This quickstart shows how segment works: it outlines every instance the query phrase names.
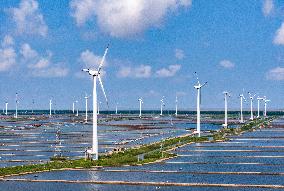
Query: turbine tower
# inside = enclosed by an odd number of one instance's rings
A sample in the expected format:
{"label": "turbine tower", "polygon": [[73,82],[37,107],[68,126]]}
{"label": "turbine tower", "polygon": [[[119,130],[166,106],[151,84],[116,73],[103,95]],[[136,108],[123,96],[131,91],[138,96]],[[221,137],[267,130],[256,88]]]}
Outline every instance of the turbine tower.
{"label": "turbine tower", "polygon": [[222,93],[224,94],[225,108],[225,123],[223,124],[224,128],[227,128],[228,124],[227,122],[228,120],[227,109],[228,111],[227,106],[227,97],[231,97],[230,96],[229,92],[225,91]]}
{"label": "turbine tower", "polygon": [[92,148],[89,150],[87,150],[87,153],[91,155],[94,160],[97,160],[98,158],[98,144],[97,127],[97,96],[96,87],[97,77],[99,80],[99,82],[103,92],[105,98],[108,106],[107,96],[106,98],[106,96],[102,81],[100,75],[101,70],[107,53],[108,51],[108,46],[107,46],[102,59],[97,70],[89,69],[83,69],[83,70],[93,77],[93,137]]}
{"label": "turbine tower", "polygon": [[243,114],[243,100],[246,101],[246,100],[243,94],[240,94],[239,98],[240,96],[240,106],[241,104],[240,109],[240,116],[241,114],[240,119],[240,123],[244,123]]}
{"label": "turbine tower", "polygon": [[16,111],[15,118],[18,118],[18,93],[16,93]]}
{"label": "turbine tower", "polygon": [[6,100],[5,105],[5,115],[9,114],[7,112],[8,106],[8,102]]}
{"label": "turbine tower", "polygon": [[52,99],[50,99],[49,102],[49,107],[50,111],[49,114],[51,117],[52,113]]}
{"label": "turbine tower", "polygon": [[201,85],[199,81],[197,73],[195,71],[195,73],[197,77],[197,83],[194,87],[196,90],[197,88],[197,128],[196,132],[200,138],[200,112],[201,96],[201,88],[207,84],[207,82],[205,82],[205,83]]}
{"label": "turbine tower", "polygon": [[164,101],[164,95],[160,101],[161,101],[161,109],[160,116],[164,115],[163,114],[163,106],[165,106]]}
{"label": "turbine tower", "polygon": [[175,115],[176,117],[178,113],[177,109],[178,105],[178,99],[176,95],[175,105],[176,103],[175,107],[176,105],[175,110]]}
{"label": "turbine tower", "polygon": [[97,114],[100,114],[100,106],[102,102],[98,102],[97,110]]}
{"label": "turbine tower", "polygon": [[79,116],[78,109],[78,100],[75,101],[76,105],[76,116]]}
{"label": "turbine tower", "polygon": [[118,112],[118,103],[116,103],[115,113],[117,116]]}
{"label": "turbine tower", "polygon": [[249,91],[248,94],[249,92],[250,103],[251,115],[250,120],[253,120],[253,100],[256,94],[255,93],[252,97],[252,95]]}
{"label": "turbine tower", "polygon": [[257,118],[261,117],[260,116],[260,100],[264,100],[265,99],[258,96],[257,99],[258,103],[258,107]]}
{"label": "turbine tower", "polygon": [[72,106],[72,111],[74,115],[75,112],[75,103],[73,101]]}
{"label": "turbine tower", "polygon": [[142,98],[140,98],[138,99],[140,107],[139,108],[139,116],[141,119],[142,115],[142,106],[143,102]]}
{"label": "turbine tower", "polygon": [[85,108],[86,106],[85,110],[86,108],[85,113],[85,119],[86,123],[88,120],[88,98],[90,97],[89,95],[88,97],[86,93],[84,99],[85,97]]}
{"label": "turbine tower", "polygon": [[34,112],[34,103],[35,103],[33,98],[32,103],[32,115]]}
{"label": "turbine tower", "polygon": [[264,113],[265,118],[267,115],[267,102],[270,102],[271,100],[266,99],[266,96],[264,96],[264,104],[265,108]]}

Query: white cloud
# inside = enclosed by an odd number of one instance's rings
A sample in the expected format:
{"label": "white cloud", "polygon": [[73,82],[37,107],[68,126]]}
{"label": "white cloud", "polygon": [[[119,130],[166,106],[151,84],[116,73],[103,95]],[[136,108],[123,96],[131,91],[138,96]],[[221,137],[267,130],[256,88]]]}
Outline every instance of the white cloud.
{"label": "white cloud", "polygon": [[56,66],[47,68],[43,69],[35,70],[32,71],[32,75],[35,77],[42,77],[46,78],[55,77],[64,77],[68,75],[69,69],[61,66]]}
{"label": "white cloud", "polygon": [[40,12],[38,4],[39,3],[35,0],[22,0],[20,3],[18,8],[12,8],[11,11],[14,22],[15,21],[18,33],[35,34],[41,35],[42,36],[46,36],[47,34],[48,28],[43,18],[43,16]]}
{"label": "white cloud", "polygon": [[7,35],[6,35],[1,43],[0,54],[0,72],[4,71],[8,71],[12,66],[16,64],[16,58],[17,56],[14,47],[11,46],[14,44],[13,38],[11,36]]}
{"label": "white cloud", "polygon": [[157,71],[156,72],[157,77],[171,77],[173,76],[180,70],[181,66],[182,65],[171,65],[167,68],[163,68]]}
{"label": "white cloud", "polygon": [[142,32],[146,29],[153,26],[159,26],[165,16],[169,12],[177,11],[176,10],[181,7],[189,7],[191,4],[191,0],[156,0],[154,1],[144,0],[89,0],[72,0],[70,4],[72,11],[71,15],[75,18],[77,25],[82,25],[87,21],[96,17],[97,22],[99,27],[105,32],[115,37],[126,37],[137,34]]}
{"label": "white cloud", "polygon": [[25,44],[22,44],[20,51],[20,53],[23,57],[25,59],[34,59],[38,57],[38,53],[34,50],[32,49],[28,43],[23,43]]}
{"label": "white cloud", "polygon": [[36,69],[40,69],[45,68],[49,66],[50,62],[48,58],[41,58],[37,63],[32,66],[32,67]]}
{"label": "white cloud", "polygon": [[27,43],[23,43],[20,49],[21,61],[21,62],[26,65],[29,70],[30,74],[34,77],[41,77],[45,78],[50,77],[50,78],[55,77],[64,77],[69,74],[69,69],[63,66],[64,64],[60,63],[54,64],[51,62],[52,56],[52,52],[48,51],[47,50],[46,56],[42,56]]}
{"label": "white cloud", "polygon": [[5,35],[5,36],[2,43],[1,42],[2,47],[6,47],[14,45],[14,41],[13,37],[9,35]]}
{"label": "white cloud", "polygon": [[220,61],[219,65],[225,68],[230,69],[235,67],[235,64],[232,62],[228,60],[223,60],[221,61]]}
{"label": "white cloud", "polygon": [[175,57],[180,60],[181,60],[185,57],[184,52],[183,50],[179,49],[175,49]]}
{"label": "white cloud", "polygon": [[276,32],[273,43],[279,45],[284,45],[284,21],[281,25],[281,26]]}
{"label": "white cloud", "polygon": [[123,78],[127,77],[136,78],[147,78],[151,77],[152,71],[152,70],[151,66],[147,65],[140,65],[140,66],[132,68],[130,67],[126,67],[124,66],[120,68],[117,74],[118,77]]}
{"label": "white cloud", "polygon": [[[79,62],[81,62],[84,66],[85,68],[96,69],[99,65],[102,59],[102,56],[95,55],[94,53],[89,50],[87,50],[83,51],[80,55]],[[106,66],[107,64],[107,62],[106,59],[103,66]]]}
{"label": "white cloud", "polygon": [[14,48],[10,47],[6,48],[0,49],[0,72],[2,71],[6,71],[10,69],[16,62],[16,54]]}
{"label": "white cloud", "polygon": [[264,16],[268,16],[273,11],[274,7],[274,5],[273,0],[264,0],[263,2],[263,6],[262,11],[264,15]]}
{"label": "white cloud", "polygon": [[280,67],[275,67],[277,68],[274,68],[268,71],[267,75],[266,73],[266,78],[269,80],[273,80],[280,81],[284,80],[284,68]]}

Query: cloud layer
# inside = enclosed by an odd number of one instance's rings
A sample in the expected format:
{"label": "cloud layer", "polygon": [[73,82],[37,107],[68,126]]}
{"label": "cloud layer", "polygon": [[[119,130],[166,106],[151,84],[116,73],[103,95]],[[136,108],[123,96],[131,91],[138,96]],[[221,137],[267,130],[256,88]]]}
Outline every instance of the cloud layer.
{"label": "cloud layer", "polygon": [[12,15],[12,17],[16,24],[17,32],[21,34],[21,33],[32,34],[37,34],[42,36],[46,36],[48,31],[48,28],[43,18],[43,15],[40,13],[38,3],[36,0],[22,0],[20,3],[18,8],[13,8],[10,10]]}
{"label": "cloud layer", "polygon": [[230,69],[235,67],[235,64],[229,60],[223,60],[221,61],[220,61],[219,65],[223,67],[223,68]]}
{"label": "cloud layer", "polygon": [[262,11],[264,15],[264,16],[268,16],[272,12],[274,8],[274,4],[272,0],[264,0],[263,2],[263,6]]}
{"label": "cloud layer", "polygon": [[268,71],[267,75],[266,73],[266,78],[269,80],[273,80],[280,81],[284,80],[284,68],[280,67],[275,67],[277,68],[274,68]]}
{"label": "cloud layer", "polygon": [[12,37],[8,35],[6,35],[1,43],[0,54],[0,72],[7,71],[16,64],[16,58],[17,56],[14,47],[13,48],[14,41]]}
{"label": "cloud layer", "polygon": [[142,32],[147,28],[155,26],[159,26],[165,17],[168,12],[172,12],[182,7],[189,7],[191,4],[191,0],[157,0],[153,1],[143,0],[99,0],[73,0],[69,3],[72,10],[72,15],[75,19],[78,26],[82,25],[89,20],[96,18],[97,23],[101,30],[115,37],[126,37],[130,36],[135,35]]}
{"label": "cloud layer", "polygon": [[284,22],[283,22],[280,27],[276,32],[274,39],[274,44],[281,45],[283,45],[284,43]]}
{"label": "cloud layer", "polygon": [[182,65],[171,65],[167,68],[163,68],[157,71],[156,72],[157,77],[170,77],[175,76],[176,73],[180,70],[181,66]]}

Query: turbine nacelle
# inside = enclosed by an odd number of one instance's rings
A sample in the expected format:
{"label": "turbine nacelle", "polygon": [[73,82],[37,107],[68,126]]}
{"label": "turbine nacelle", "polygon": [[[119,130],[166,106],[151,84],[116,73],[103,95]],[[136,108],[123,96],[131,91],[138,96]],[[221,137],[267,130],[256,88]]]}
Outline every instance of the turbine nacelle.
{"label": "turbine nacelle", "polygon": [[82,71],[89,73],[89,75],[94,76],[98,76],[100,73],[98,71],[89,69],[83,69]]}

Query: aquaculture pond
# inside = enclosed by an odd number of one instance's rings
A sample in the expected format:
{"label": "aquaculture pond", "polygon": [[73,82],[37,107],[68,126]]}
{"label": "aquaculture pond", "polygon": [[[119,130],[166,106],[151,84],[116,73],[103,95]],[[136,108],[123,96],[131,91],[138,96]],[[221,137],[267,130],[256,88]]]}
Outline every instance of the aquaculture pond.
{"label": "aquaculture pond", "polygon": [[[1,188],[6,189],[22,190],[24,188],[31,190],[118,190],[275,190],[275,188],[284,189],[284,128],[281,128],[272,126],[267,128],[245,133],[239,136],[232,136],[229,141],[224,142],[200,143],[193,143],[173,150],[177,157],[157,163],[140,166],[131,166],[113,167],[59,171],[55,171],[11,177],[7,177],[4,181],[0,182]],[[283,120],[273,124],[283,123]]]}

